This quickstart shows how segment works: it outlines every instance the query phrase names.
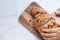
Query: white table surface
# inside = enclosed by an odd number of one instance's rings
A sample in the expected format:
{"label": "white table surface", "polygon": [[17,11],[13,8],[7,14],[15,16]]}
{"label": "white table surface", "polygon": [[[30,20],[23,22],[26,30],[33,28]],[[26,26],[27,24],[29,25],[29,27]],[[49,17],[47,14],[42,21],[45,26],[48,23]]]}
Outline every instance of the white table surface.
{"label": "white table surface", "polygon": [[[31,33],[29,33],[31,32],[27,30],[22,24],[18,22],[18,18],[19,16],[31,2],[35,1],[36,2],[41,6],[43,7],[41,8],[44,8],[47,12],[51,14],[52,13],[55,11],[56,11],[56,9],[60,7],[60,0],[0,0],[0,40],[38,40],[38,38]],[[60,22],[60,18],[56,17],[54,18],[58,20],[58,22]]]}

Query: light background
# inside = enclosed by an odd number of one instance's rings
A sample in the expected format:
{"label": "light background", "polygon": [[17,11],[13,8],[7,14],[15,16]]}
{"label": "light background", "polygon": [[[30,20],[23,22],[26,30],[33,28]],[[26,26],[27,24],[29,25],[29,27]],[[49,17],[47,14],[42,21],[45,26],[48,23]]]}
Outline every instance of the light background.
{"label": "light background", "polygon": [[[36,2],[49,13],[50,13],[50,14],[55,12],[57,8],[60,8],[60,0],[0,0],[0,40],[38,40],[38,38],[28,31],[22,24],[18,22],[18,18],[21,13],[26,9],[26,6],[27,8],[29,4],[34,1]],[[55,17],[58,21],[59,22],[60,22],[60,18],[56,17]]]}

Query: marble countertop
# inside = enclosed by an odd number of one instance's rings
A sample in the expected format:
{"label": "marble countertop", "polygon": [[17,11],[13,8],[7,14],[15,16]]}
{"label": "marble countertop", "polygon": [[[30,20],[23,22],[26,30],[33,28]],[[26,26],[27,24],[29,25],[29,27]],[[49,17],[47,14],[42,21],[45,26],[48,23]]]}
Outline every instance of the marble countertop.
{"label": "marble countertop", "polygon": [[[18,18],[21,14],[31,2],[35,1],[36,2],[41,6],[49,13],[51,14],[52,13],[55,11],[56,11],[56,9],[60,7],[60,0],[56,1],[58,0],[28,0],[30,1],[26,0],[0,0],[0,40],[38,40],[38,38],[31,33],[30,34],[30,30],[29,32],[20,22],[19,24]],[[57,22],[60,22],[60,18],[52,16],[57,20],[59,21]],[[54,2],[55,1],[57,2]]]}

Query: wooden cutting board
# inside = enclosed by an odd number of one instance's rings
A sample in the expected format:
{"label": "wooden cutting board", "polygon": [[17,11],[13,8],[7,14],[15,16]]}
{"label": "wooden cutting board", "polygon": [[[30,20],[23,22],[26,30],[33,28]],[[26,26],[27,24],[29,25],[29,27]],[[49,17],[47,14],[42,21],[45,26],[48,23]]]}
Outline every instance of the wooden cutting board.
{"label": "wooden cutting board", "polygon": [[[43,29],[51,29],[51,28],[56,28],[60,26],[58,24],[56,24],[56,20],[44,10],[43,8],[40,7],[36,2],[33,2],[23,11],[23,13],[19,16],[19,22],[22,23],[29,31],[36,35],[36,36],[39,37],[41,40],[44,40],[43,36],[41,35],[41,33]],[[33,8],[35,7],[38,7],[38,9],[40,9],[40,12],[43,12],[45,14],[44,17],[39,16],[41,17],[41,20],[40,21],[43,20],[41,24],[38,25],[36,22],[37,18],[40,18],[38,17],[35,19],[33,17],[31,14],[32,14],[32,12],[35,13],[37,9],[36,10],[35,9],[32,11]],[[53,27],[51,27],[51,24]],[[46,20],[45,18],[47,18]],[[35,15],[34,16],[36,17]],[[35,11],[35,12],[34,11]],[[44,20],[43,20],[44,19]]]}

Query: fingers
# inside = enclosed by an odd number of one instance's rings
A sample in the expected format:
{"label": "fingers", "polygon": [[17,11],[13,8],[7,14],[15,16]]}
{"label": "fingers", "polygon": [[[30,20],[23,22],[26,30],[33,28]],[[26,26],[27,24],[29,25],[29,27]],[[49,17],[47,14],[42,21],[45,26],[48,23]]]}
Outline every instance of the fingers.
{"label": "fingers", "polygon": [[58,31],[55,29],[43,29],[42,31],[45,33],[56,33]]}
{"label": "fingers", "polygon": [[56,33],[48,34],[42,33],[44,39],[47,40],[58,40],[57,34]]}
{"label": "fingers", "polygon": [[49,38],[56,37],[57,37],[57,33],[48,34],[46,33],[41,33],[43,37]]}
{"label": "fingers", "polygon": [[54,37],[50,38],[43,38],[46,40],[58,40],[58,38],[57,37]]}
{"label": "fingers", "polygon": [[58,40],[58,36],[57,33],[50,33],[52,34],[45,33],[41,33],[44,39],[47,40]]}
{"label": "fingers", "polygon": [[45,40],[58,40],[60,36],[60,28],[54,28],[52,29],[45,29],[41,30],[43,31],[41,34]]}

